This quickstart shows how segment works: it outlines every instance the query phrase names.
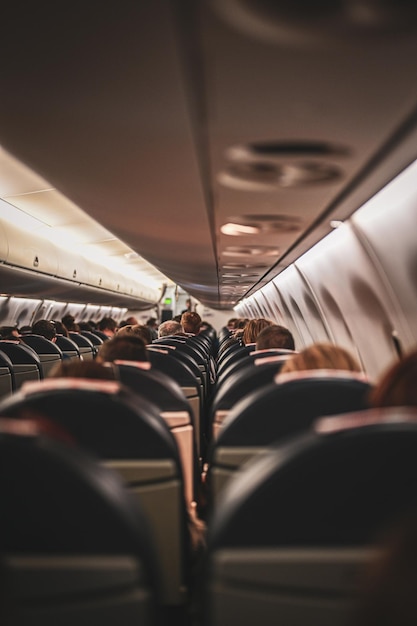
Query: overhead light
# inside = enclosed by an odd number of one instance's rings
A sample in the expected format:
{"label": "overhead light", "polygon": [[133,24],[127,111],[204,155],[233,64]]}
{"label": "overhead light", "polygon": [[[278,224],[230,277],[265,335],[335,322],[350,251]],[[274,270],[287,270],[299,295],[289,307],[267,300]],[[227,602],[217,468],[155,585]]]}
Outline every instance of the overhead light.
{"label": "overhead light", "polygon": [[238,236],[258,234],[293,233],[301,230],[302,222],[299,217],[285,214],[242,214],[244,215],[230,217],[229,222],[221,226],[220,229],[223,234],[234,236]]}
{"label": "overhead light", "polygon": [[331,228],[335,228],[334,229],[338,228],[342,226],[344,222],[339,220],[331,220],[330,223]]}
{"label": "overhead light", "polygon": [[260,231],[258,227],[230,222],[229,223],[223,224],[220,228],[220,230],[223,234],[233,236],[259,234]]}
{"label": "overhead light", "polygon": [[280,252],[279,248],[270,246],[258,246],[254,247],[246,246],[229,246],[223,249],[223,256],[278,256]]}

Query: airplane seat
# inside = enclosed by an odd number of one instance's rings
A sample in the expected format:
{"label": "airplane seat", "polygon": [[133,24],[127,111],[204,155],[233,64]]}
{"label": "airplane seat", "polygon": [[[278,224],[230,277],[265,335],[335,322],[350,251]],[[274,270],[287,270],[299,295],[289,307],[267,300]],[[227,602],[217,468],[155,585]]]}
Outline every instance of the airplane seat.
{"label": "airplane seat", "polygon": [[103,342],[104,340],[98,336],[98,335],[91,331],[84,330],[80,330],[80,334],[84,336],[90,340],[92,344],[98,348]]}
{"label": "airplane seat", "polygon": [[0,398],[9,395],[16,389],[13,370],[13,365],[10,359],[5,353],[0,350]]}
{"label": "airplane seat", "polygon": [[30,334],[22,336],[23,341],[38,354],[42,370],[43,378],[46,378],[54,368],[63,358],[62,350],[53,342],[40,335]]}
{"label": "airplane seat", "polygon": [[208,421],[212,436],[215,440],[221,425],[234,405],[242,399],[247,394],[273,382],[275,377],[279,372],[288,357],[284,355],[280,355],[257,360],[253,363],[244,362],[236,371],[232,372],[228,378],[227,383],[217,388],[210,409],[210,415]]}
{"label": "airplane seat", "polygon": [[85,360],[92,360],[95,358],[97,351],[93,343],[86,337],[80,333],[74,332],[69,332],[69,337],[72,341],[76,343],[79,349],[81,357]]}
{"label": "airplane seat", "polygon": [[102,463],[119,473],[123,478],[127,488],[138,498],[151,522],[157,548],[159,569],[163,584],[162,600],[165,606],[183,606],[186,597],[190,563],[189,537],[182,470],[176,442],[155,405],[142,396],[121,385],[118,381],[62,378],[51,378],[37,383],[28,383],[18,392],[0,402],[0,415],[7,417],[25,417],[29,413],[46,417],[69,434],[79,446],[98,457]]}
{"label": "airplane seat", "polygon": [[149,347],[152,351],[153,347],[164,349],[167,349],[172,356],[186,363],[200,382],[202,389],[203,396],[206,396],[208,383],[207,374],[208,365],[206,360],[202,357],[201,353],[197,352],[192,346],[187,345],[186,341],[180,339],[166,338],[162,338],[162,340],[156,339]]}
{"label": "airplane seat", "polygon": [[277,348],[273,349],[259,351],[253,350],[244,358],[239,359],[229,364],[226,368],[222,369],[221,373],[218,377],[216,386],[216,390],[219,390],[224,384],[228,384],[229,378],[234,374],[247,366],[253,365],[271,358],[281,357],[282,362],[292,357],[296,352],[291,350],[281,349]]}
{"label": "airplane seat", "polygon": [[372,387],[364,375],[348,371],[326,370],[311,370],[277,376],[274,382],[264,386],[244,396],[230,411],[219,430],[217,438],[212,444],[209,451],[209,466],[207,474],[207,482],[211,503],[214,505],[222,488],[243,462],[255,455],[263,452],[267,446],[277,441],[309,429],[314,420],[321,416],[346,413],[368,408],[367,399]]}
{"label": "airplane seat", "polygon": [[153,344],[148,347],[148,354],[152,367],[163,372],[175,380],[180,386],[185,396],[191,405],[195,419],[197,448],[197,452],[200,457],[203,443],[202,440],[204,430],[204,396],[201,381],[196,375],[194,370],[190,369],[188,362],[183,361],[174,357],[169,347],[165,348],[160,345]]}
{"label": "airplane seat", "polygon": [[239,341],[234,339],[233,335],[229,334],[229,335],[220,341],[219,342],[219,346],[216,358],[217,362],[224,358],[227,354],[232,352],[237,349],[242,347],[242,343]]}
{"label": "airplane seat", "polygon": [[0,350],[8,356],[13,366],[14,390],[20,388],[23,383],[30,380],[34,381],[42,379],[44,376],[40,358],[36,351],[28,345],[14,341],[6,340],[0,340]]}
{"label": "airplane seat", "polygon": [[58,335],[57,333],[56,340],[56,345],[62,350],[64,358],[75,360],[80,360],[80,351],[77,344],[71,339],[63,335]]}
{"label": "airplane seat", "polygon": [[362,569],[378,551],[375,542],[381,532],[417,507],[417,413],[415,409],[405,409],[399,412],[395,409],[388,409],[391,419],[357,426],[354,422],[344,429],[299,434],[283,443],[275,443],[266,454],[249,460],[224,489],[209,525],[204,610],[206,626],[224,626],[230,624],[230,615],[242,626],[250,626],[258,622],[266,626],[282,623],[303,626],[308,623],[344,626],[354,622],[355,601],[361,588]]}
{"label": "airplane seat", "polygon": [[[171,336],[169,337],[163,337],[152,342],[152,345],[156,345],[167,346],[175,348],[174,355],[181,356],[184,354],[190,357],[197,365],[200,371],[199,375],[204,378],[204,386],[207,387],[208,356],[202,348],[201,346],[189,342],[190,337],[176,336]],[[182,354],[178,355],[178,350]]]}
{"label": "airplane seat", "polygon": [[156,558],[152,529],[140,503],[129,494],[116,474],[98,463],[96,459],[63,439],[61,434],[57,438],[34,421],[8,419],[0,419],[0,492],[2,511],[0,518],[2,590],[0,594],[2,599],[1,611],[5,623],[20,626],[87,624],[94,626],[109,626],[113,624],[156,626],[159,622],[161,583],[155,564]]}
{"label": "airplane seat", "polygon": [[237,349],[235,348],[223,355],[218,359],[217,364],[217,368],[218,376],[220,377],[227,367],[239,360],[247,358],[250,352],[254,349],[254,345],[248,346],[244,345],[240,345]]}
{"label": "airplane seat", "polygon": [[111,364],[116,379],[126,386],[145,397],[158,406],[161,416],[167,424],[176,440],[182,463],[186,500],[189,504],[199,498],[198,491],[200,479],[200,469],[198,460],[195,427],[195,420],[192,408],[178,383],[163,372],[154,368],[144,369],[150,363],[140,363],[125,361],[117,361]]}
{"label": "airplane seat", "polygon": [[103,341],[107,341],[109,338],[110,337],[103,332],[99,330],[95,329],[91,331],[91,332],[98,337]]}

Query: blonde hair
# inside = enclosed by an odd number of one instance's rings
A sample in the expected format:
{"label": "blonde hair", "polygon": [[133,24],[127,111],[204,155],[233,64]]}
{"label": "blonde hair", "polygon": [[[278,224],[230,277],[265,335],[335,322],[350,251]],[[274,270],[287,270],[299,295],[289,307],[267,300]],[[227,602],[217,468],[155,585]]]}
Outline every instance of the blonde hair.
{"label": "blonde hair", "polygon": [[345,349],[337,345],[322,343],[318,343],[310,346],[286,361],[280,371],[280,374],[305,370],[324,369],[346,370],[356,372],[361,372],[362,368],[353,356]]}

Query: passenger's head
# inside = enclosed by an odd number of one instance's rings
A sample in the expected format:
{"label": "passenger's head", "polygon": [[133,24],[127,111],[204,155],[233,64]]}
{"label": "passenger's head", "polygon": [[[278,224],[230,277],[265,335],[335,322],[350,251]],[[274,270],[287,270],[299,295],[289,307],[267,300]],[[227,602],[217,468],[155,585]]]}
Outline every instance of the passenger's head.
{"label": "passenger's head", "polygon": [[98,330],[99,330],[110,337],[114,335],[116,331],[117,327],[117,323],[113,318],[109,317],[103,317],[98,324]]}
{"label": "passenger's head", "polygon": [[231,330],[235,328],[236,321],[237,323],[238,318],[230,318],[227,322],[226,327],[230,330]]}
{"label": "passenger's head", "polygon": [[380,380],[375,386],[370,395],[370,404],[375,407],[398,406],[417,406],[417,350],[405,356],[386,371]]}
{"label": "passenger's head", "polygon": [[63,316],[61,320],[62,324],[65,326],[68,331],[74,331],[76,327],[75,317],[70,314],[66,314],[68,315]]}
{"label": "passenger's head", "polygon": [[337,345],[322,343],[317,343],[306,348],[286,361],[280,371],[281,374],[291,372],[309,370],[324,369],[347,370],[347,371],[360,372],[361,368],[359,364],[349,351]]}
{"label": "passenger's head", "polygon": [[192,334],[198,334],[200,330],[201,322],[201,318],[199,314],[191,311],[192,312],[186,312],[182,314],[181,319],[181,324],[184,332]]}
{"label": "passenger's head", "polygon": [[126,325],[120,328],[117,333],[117,336],[136,336],[142,338],[146,345],[152,343],[152,332],[149,326],[137,324],[135,325]]}
{"label": "passenger's head", "polygon": [[32,333],[35,334],[40,335],[51,341],[56,342],[56,331],[54,323],[50,321],[45,319],[41,319],[36,322],[32,327]]}
{"label": "passenger's head", "polygon": [[100,345],[96,359],[99,363],[112,362],[117,360],[136,361],[149,361],[146,345],[143,339],[138,336],[130,335],[123,335],[121,336],[117,335]]}
{"label": "passenger's head", "polygon": [[248,321],[244,327],[242,338],[244,345],[255,343],[259,334],[262,330],[268,326],[272,325],[272,322],[263,318],[256,318]]}
{"label": "passenger's head", "polygon": [[132,316],[127,317],[124,321],[126,324],[124,325],[137,325],[139,324],[139,320],[136,317]]}
{"label": "passenger's head", "polygon": [[158,337],[163,337],[173,335],[183,334],[183,330],[181,325],[182,324],[174,320],[167,320],[159,325],[158,332]]}
{"label": "passenger's head", "polygon": [[58,320],[53,320],[53,324],[55,325],[56,334],[58,335],[62,335],[68,337],[69,335],[67,327],[61,322]]}
{"label": "passenger's head", "polygon": [[0,329],[0,339],[7,340],[18,340],[20,337],[20,333],[16,325],[14,326],[1,326]]}
{"label": "passenger's head", "polygon": [[84,361],[80,360],[66,360],[61,362],[50,372],[49,377],[56,378],[66,377],[73,378],[101,379],[110,380],[115,380],[114,374],[112,369],[95,360]]}
{"label": "passenger's head", "polygon": [[295,350],[295,346],[293,337],[290,331],[285,327],[278,325],[272,324],[265,327],[258,335],[256,341],[256,350],[263,350],[273,348],[279,348],[291,350]]}
{"label": "passenger's head", "polygon": [[[73,333],[79,333],[80,331],[80,325],[75,321],[75,317],[72,315],[64,315],[64,316],[61,321],[61,322],[65,327],[67,330]],[[63,333],[57,333],[60,334],[65,334]]]}

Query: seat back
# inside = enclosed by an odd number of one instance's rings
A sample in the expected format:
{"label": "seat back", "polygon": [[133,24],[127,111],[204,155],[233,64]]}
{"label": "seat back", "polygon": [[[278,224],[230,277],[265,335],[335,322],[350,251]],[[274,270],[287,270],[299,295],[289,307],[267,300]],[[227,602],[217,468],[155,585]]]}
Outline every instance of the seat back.
{"label": "seat back", "polygon": [[13,371],[13,364],[5,353],[0,351],[0,397],[6,396],[12,393],[15,388],[14,376]]}
{"label": "seat back", "polygon": [[0,403],[0,416],[23,417],[28,412],[45,416],[67,432],[86,451],[95,455],[104,463],[120,473],[129,489],[138,497],[152,524],[158,555],[158,563],[163,586],[163,602],[167,605],[178,605],[184,602],[188,562],[187,528],[182,471],[176,443],[164,421],[160,416],[157,407],[141,396],[122,386],[117,381],[101,381],[57,378],[25,385],[22,390]]}
{"label": "seat back", "polygon": [[230,377],[242,369],[246,368],[247,366],[256,364],[262,361],[265,361],[270,358],[280,357],[284,361],[291,358],[296,352],[291,350],[282,349],[278,349],[263,350],[259,351],[251,350],[245,358],[241,358],[233,362],[221,371],[218,377],[216,389],[220,389],[224,384],[228,385]]}
{"label": "seat back", "polygon": [[215,394],[211,407],[209,420],[212,432],[212,437],[216,439],[219,430],[223,422],[235,404],[241,400],[244,396],[264,386],[273,382],[275,377],[288,357],[286,356],[278,356],[260,360],[256,363],[248,363],[245,359],[244,366],[229,376],[227,384],[219,387]]}
{"label": "seat back", "polygon": [[346,625],[351,622],[360,581],[361,568],[373,555],[373,543],[380,533],[417,507],[417,412],[411,409],[409,420],[390,409],[393,421],[349,428],[324,434],[313,432],[296,436],[284,444],[275,444],[266,454],[247,463],[223,491],[209,528],[206,611],[208,615],[207,624],[222,626],[227,624],[232,614],[237,623],[249,626],[255,619],[269,626],[283,622],[299,626],[309,623]]}
{"label": "seat back", "polygon": [[38,354],[41,366],[42,373],[42,377],[46,378],[58,363],[62,361],[63,355],[61,349],[53,342],[40,335],[29,334],[22,336],[23,341],[29,346]]}
{"label": "seat back", "polygon": [[40,380],[43,376],[43,372],[41,362],[37,353],[30,346],[13,341],[2,340],[0,343],[0,350],[7,355],[13,365],[13,390],[19,389],[24,382],[32,380]]}
{"label": "seat back", "polygon": [[81,330],[80,334],[90,340],[94,347],[95,352],[95,356],[97,355],[99,347],[104,343],[104,339],[100,337],[96,334],[91,331]]}
{"label": "seat back", "polygon": [[115,378],[125,385],[157,405],[161,416],[165,421],[176,440],[182,464],[186,502],[190,503],[196,499],[197,495],[196,491],[200,476],[194,425],[194,417],[191,406],[178,383],[161,371],[154,369],[144,369],[143,365],[150,364],[117,361],[111,365],[115,374]]}
{"label": "seat back", "polygon": [[95,356],[97,351],[93,343],[86,337],[80,333],[74,332],[69,332],[69,337],[73,342],[77,344],[80,354],[84,360],[93,360]]}
{"label": "seat back", "polygon": [[61,350],[63,354],[63,357],[68,359],[75,360],[80,360],[80,351],[77,344],[71,339],[63,335],[56,335],[56,344]]}
{"label": "seat back", "polygon": [[157,623],[160,588],[152,532],[143,510],[125,489],[116,475],[76,447],[44,435],[35,422],[23,420],[2,419],[0,425],[0,493],[2,504],[0,527],[2,562],[2,583],[7,589],[7,595],[2,593],[2,609],[8,618],[7,623],[29,626],[80,623],[95,626],[109,626],[117,621],[127,625],[143,624],[151,626]]}
{"label": "seat back", "polygon": [[203,408],[203,395],[201,382],[186,363],[173,357],[169,351],[158,346],[148,346],[148,355],[153,368],[161,371],[172,378],[179,384],[185,396],[191,405],[195,420],[197,452],[200,457],[202,446],[202,440],[203,430],[201,424]]}
{"label": "seat back", "polygon": [[220,428],[217,439],[213,444],[210,453],[210,465],[207,477],[210,487],[210,497],[214,505],[221,489],[243,462],[265,450],[272,443],[308,429],[316,418],[323,415],[340,414],[367,408],[367,400],[371,386],[362,375],[351,372],[328,370],[318,370],[286,375],[285,382],[274,382],[246,395],[241,401],[235,404]]}

